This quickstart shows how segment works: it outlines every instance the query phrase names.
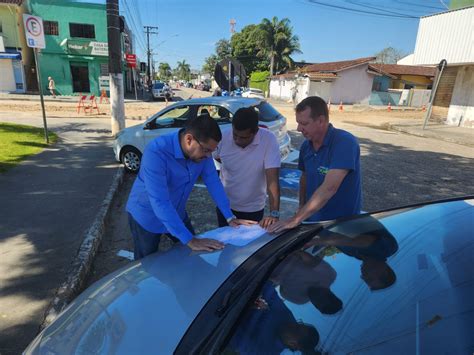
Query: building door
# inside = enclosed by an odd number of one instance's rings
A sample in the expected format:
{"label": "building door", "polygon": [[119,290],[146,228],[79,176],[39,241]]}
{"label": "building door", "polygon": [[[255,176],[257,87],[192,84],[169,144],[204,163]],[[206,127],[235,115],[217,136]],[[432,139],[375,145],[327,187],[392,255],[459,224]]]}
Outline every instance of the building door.
{"label": "building door", "polygon": [[90,92],[90,88],[89,73],[88,63],[76,62],[75,63],[71,62],[70,64],[72,80],[73,88],[73,92]]}

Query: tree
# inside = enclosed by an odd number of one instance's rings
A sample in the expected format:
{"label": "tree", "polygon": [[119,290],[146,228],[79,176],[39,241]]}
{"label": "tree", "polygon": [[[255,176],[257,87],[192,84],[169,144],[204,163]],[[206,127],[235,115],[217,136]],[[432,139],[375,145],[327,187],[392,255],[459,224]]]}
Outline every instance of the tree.
{"label": "tree", "polygon": [[161,80],[167,80],[171,78],[172,74],[171,68],[169,64],[165,62],[164,63],[160,63],[158,68],[159,70],[159,71],[158,75]]}
{"label": "tree", "polygon": [[285,68],[292,68],[293,62],[291,55],[295,53],[301,53],[298,35],[297,36],[293,34],[293,29],[290,25],[290,20],[287,18],[280,20],[275,16],[270,20],[266,18],[263,19],[260,25],[262,31],[258,34],[261,40],[261,50],[256,54],[267,56],[270,62],[270,74],[273,75],[275,69],[279,71]]}
{"label": "tree", "polygon": [[399,49],[396,49],[392,47],[387,47],[375,54],[376,60],[377,63],[390,64],[396,64],[398,60],[406,56],[405,52]]}
{"label": "tree", "polygon": [[177,62],[176,75],[180,80],[190,80],[191,73],[190,66],[185,60],[180,61]]}
{"label": "tree", "polygon": [[215,68],[216,64],[222,60],[231,56],[232,49],[231,44],[227,39],[221,39],[215,43],[215,54],[210,55],[209,57],[205,58],[204,63],[202,70],[204,72],[213,75]]}
{"label": "tree", "polygon": [[213,54],[212,55],[206,58],[205,59],[204,66],[203,64],[202,70],[204,73],[208,73],[212,75],[214,74],[215,67],[216,65],[219,61],[217,57],[217,55]]}
{"label": "tree", "polygon": [[261,32],[262,31],[259,25],[252,24],[244,27],[241,31],[234,34],[231,39],[232,54],[236,59],[242,63],[245,68],[247,73],[249,74],[255,71],[263,71],[268,69],[270,63],[267,57],[263,55],[258,56],[255,54],[261,50],[261,39],[263,35]]}

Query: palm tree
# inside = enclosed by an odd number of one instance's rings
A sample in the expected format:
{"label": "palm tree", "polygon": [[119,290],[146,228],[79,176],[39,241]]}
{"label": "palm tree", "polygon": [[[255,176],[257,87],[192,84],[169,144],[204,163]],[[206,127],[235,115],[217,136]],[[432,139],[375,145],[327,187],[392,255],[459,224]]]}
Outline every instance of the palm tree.
{"label": "palm tree", "polygon": [[179,79],[189,80],[190,76],[190,72],[191,72],[190,68],[190,64],[186,63],[187,62],[183,59],[184,60],[180,62],[179,60],[177,63],[177,71],[176,69]]}
{"label": "palm tree", "polygon": [[171,76],[172,74],[170,65],[168,63],[164,62],[159,64],[159,78],[162,80],[168,80]]}
{"label": "palm tree", "polygon": [[300,49],[299,38],[293,34],[293,29],[290,24],[292,22],[287,18],[280,20],[275,16],[270,20],[266,18],[263,19],[260,25],[261,31],[262,48],[257,55],[269,57],[270,63],[270,74],[273,75],[274,69],[281,70],[286,66],[291,68],[293,61],[290,56],[295,53],[302,53]]}

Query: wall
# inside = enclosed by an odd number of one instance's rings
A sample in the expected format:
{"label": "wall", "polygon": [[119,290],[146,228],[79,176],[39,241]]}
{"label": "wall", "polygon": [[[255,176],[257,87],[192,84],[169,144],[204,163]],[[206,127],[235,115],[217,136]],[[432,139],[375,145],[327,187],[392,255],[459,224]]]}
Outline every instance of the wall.
{"label": "wall", "polygon": [[291,99],[291,90],[294,85],[295,85],[294,80],[295,79],[275,79],[275,78],[270,80],[270,84],[269,89],[271,98],[282,100],[286,100],[287,101]]}
{"label": "wall", "polygon": [[[332,82],[326,82],[312,81],[310,82],[309,91],[309,96],[318,96],[322,98],[327,102],[330,100],[331,96]],[[337,102],[332,102],[335,103]]]}
{"label": "wall", "polygon": [[0,59],[0,72],[2,76],[0,82],[0,92],[14,92],[16,89],[16,85],[13,70],[12,60],[10,59]]}
{"label": "wall", "polygon": [[[380,76],[374,76],[373,81],[373,88],[377,88],[377,89],[373,91],[379,91],[386,92],[391,86],[391,78],[384,75]],[[378,85],[379,83],[380,85],[380,86]],[[376,87],[379,86],[378,88]]]}
{"label": "wall", "polygon": [[16,13],[15,8],[18,6],[9,5],[11,6],[4,5],[0,5],[0,21],[2,25],[3,32],[0,33],[4,38],[4,47],[20,47],[20,43],[19,38],[17,26],[15,16],[16,18]]}
{"label": "wall", "polygon": [[459,68],[456,78],[450,106],[448,112],[446,123],[453,125],[459,125],[474,128],[474,65],[464,66]]}
{"label": "wall", "polygon": [[331,102],[338,103],[341,101],[348,104],[359,103],[368,103],[370,98],[374,75],[367,73],[368,64],[364,64],[338,73],[339,78],[338,78],[332,83],[331,96]]}

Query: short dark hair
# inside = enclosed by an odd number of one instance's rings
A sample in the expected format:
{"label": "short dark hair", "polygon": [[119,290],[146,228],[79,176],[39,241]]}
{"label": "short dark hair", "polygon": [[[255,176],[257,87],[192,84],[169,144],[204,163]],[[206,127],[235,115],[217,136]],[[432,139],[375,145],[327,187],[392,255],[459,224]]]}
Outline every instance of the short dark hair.
{"label": "short dark hair", "polygon": [[249,129],[253,132],[258,132],[258,114],[254,107],[247,107],[245,108],[241,108],[236,111],[233,117],[232,122],[232,127],[239,131],[243,131]]}
{"label": "short dark hair", "polygon": [[328,109],[327,104],[321,97],[315,96],[311,96],[304,99],[299,103],[297,104],[296,109],[295,107],[296,112],[301,112],[305,110],[309,107],[311,110],[311,115],[312,119],[316,119],[318,117],[322,115],[328,120],[329,118],[329,113]]}
{"label": "short dark hair", "polygon": [[221,142],[222,136],[221,131],[217,122],[208,115],[204,114],[205,115],[200,115],[187,121],[184,128],[184,132],[192,134],[196,139],[202,142],[206,142],[211,139],[217,142]]}

